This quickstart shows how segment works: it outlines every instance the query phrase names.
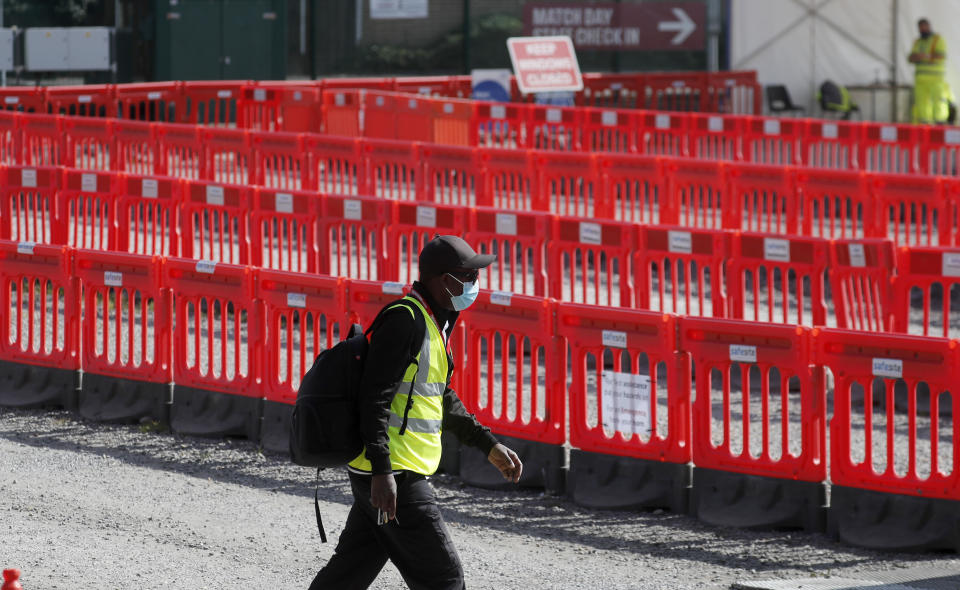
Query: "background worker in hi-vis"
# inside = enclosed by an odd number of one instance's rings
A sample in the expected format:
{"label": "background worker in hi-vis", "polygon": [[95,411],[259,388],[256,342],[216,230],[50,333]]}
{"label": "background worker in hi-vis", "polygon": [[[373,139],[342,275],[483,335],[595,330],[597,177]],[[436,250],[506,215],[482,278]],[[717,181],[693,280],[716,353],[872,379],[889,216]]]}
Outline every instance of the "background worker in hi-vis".
{"label": "background worker in hi-vis", "polygon": [[908,59],[915,67],[913,122],[929,124],[946,122],[949,114],[949,102],[951,94],[945,78],[947,48],[945,40],[939,35],[934,33],[928,20],[924,18],[918,21],[919,37],[914,43]]}

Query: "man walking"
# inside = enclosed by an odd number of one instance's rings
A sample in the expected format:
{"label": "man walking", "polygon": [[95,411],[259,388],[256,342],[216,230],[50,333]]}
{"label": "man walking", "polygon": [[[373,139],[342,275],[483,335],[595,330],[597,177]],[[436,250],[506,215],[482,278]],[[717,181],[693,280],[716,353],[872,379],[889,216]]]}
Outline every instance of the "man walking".
{"label": "man walking", "polygon": [[928,20],[924,18],[918,21],[919,37],[914,43],[908,60],[915,65],[915,74],[913,116],[913,122],[928,124],[947,122],[949,112],[950,92],[945,79],[946,43],[940,35],[934,33]]}
{"label": "man walking", "polygon": [[390,558],[411,589],[459,590],[465,588],[462,566],[435,500],[433,489],[426,478],[436,471],[441,457],[441,431],[452,432],[463,444],[479,448],[506,479],[518,483],[523,467],[517,455],[498,441],[466,411],[456,393],[448,387],[454,366],[446,345],[460,313],[474,303],[479,291],[479,270],[493,263],[496,256],[477,254],[464,240],[455,236],[438,236],[425,245],[419,255],[419,278],[410,294],[384,310],[380,325],[372,332],[360,393],[360,420],[365,449],[348,467],[354,502],[332,558],[314,579],[310,590],[357,590],[368,588]]}

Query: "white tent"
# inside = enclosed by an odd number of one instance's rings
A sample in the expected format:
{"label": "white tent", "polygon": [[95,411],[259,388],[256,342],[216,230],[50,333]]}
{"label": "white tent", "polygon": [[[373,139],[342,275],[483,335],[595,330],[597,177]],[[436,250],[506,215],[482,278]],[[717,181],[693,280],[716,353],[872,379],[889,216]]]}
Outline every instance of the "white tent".
{"label": "white tent", "polygon": [[761,85],[786,84],[794,103],[806,108],[808,113],[814,112],[817,89],[827,78],[847,87],[892,81],[898,84],[913,85],[913,66],[906,60],[917,34],[916,20],[927,16],[935,32],[943,36],[947,44],[948,81],[956,94],[960,94],[960,0],[731,0],[730,69],[756,69]]}

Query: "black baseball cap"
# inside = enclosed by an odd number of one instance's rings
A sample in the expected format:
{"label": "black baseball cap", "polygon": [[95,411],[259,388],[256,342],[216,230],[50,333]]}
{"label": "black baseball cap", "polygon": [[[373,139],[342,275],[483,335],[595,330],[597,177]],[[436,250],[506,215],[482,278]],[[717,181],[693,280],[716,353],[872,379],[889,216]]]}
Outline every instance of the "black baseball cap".
{"label": "black baseball cap", "polygon": [[459,237],[450,235],[438,235],[425,244],[419,255],[419,268],[422,275],[435,276],[458,268],[473,269],[481,269],[487,267],[496,260],[496,256],[491,254],[479,254],[465,241]]}

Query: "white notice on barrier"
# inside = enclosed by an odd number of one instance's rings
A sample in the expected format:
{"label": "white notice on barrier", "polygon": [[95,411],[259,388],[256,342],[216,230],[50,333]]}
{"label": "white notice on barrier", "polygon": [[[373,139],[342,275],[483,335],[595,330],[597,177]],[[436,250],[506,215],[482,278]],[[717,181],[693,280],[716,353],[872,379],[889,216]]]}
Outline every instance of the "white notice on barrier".
{"label": "white notice on barrier", "polygon": [[217,263],[215,261],[205,260],[197,260],[195,269],[197,273],[211,274],[215,273]]}
{"label": "white notice on barrier", "polygon": [[384,282],[382,286],[382,293],[387,294],[394,294],[399,295],[403,293],[404,284],[399,282]]}
{"label": "white notice on barrier", "polygon": [[162,93],[160,92],[149,92],[147,95],[148,100],[160,100],[162,97]]}
{"label": "white notice on barrier", "polygon": [[890,126],[886,126],[881,128],[880,133],[880,137],[882,141],[889,142],[893,142],[897,141],[898,137],[898,132],[896,127]]}
{"label": "white notice on barrier", "polygon": [[436,214],[436,208],[424,206],[417,206],[417,225],[421,227],[436,227],[436,223],[437,219]]}
{"label": "white notice on barrier", "polygon": [[97,178],[96,174],[89,173],[85,173],[81,175],[81,190],[84,192],[97,192]]}
{"label": "white notice on barrier", "polygon": [[558,109],[547,109],[545,116],[547,122],[554,123],[558,123],[562,121],[562,112]]}
{"label": "white notice on barrier", "polygon": [[821,130],[821,134],[823,138],[828,139],[836,139],[838,136],[838,126],[833,123],[823,123]]}
{"label": "white notice on barrier", "polygon": [[863,244],[855,243],[850,243],[848,246],[850,262],[850,266],[855,267],[866,267],[865,253]]}
{"label": "white notice on barrier", "polygon": [[517,217],[515,214],[503,213],[496,213],[496,230],[499,235],[517,235]]}
{"label": "white notice on barrier", "polygon": [[158,181],[155,179],[143,179],[141,189],[142,197],[147,198],[158,198]]}
{"label": "white notice on barrier", "polygon": [[616,111],[604,111],[601,116],[602,124],[606,126],[616,126],[618,123],[618,115]]}
{"label": "white notice on barrier", "polygon": [[603,428],[609,432],[620,432],[626,434],[638,434],[647,435],[651,434],[651,416],[650,412],[651,384],[649,376],[609,371],[602,371],[602,398]]}
{"label": "white notice on barrier", "polygon": [[217,97],[223,99],[232,97],[232,91],[230,90],[219,90],[217,93]]}
{"label": "white notice on barrier", "polygon": [[944,142],[948,144],[953,145],[960,144],[960,130],[946,130],[944,133]]}
{"label": "white notice on barrier", "polygon": [[267,96],[266,89],[254,89],[253,95],[254,101],[262,102],[266,100]]}
{"label": "white notice on barrier", "polygon": [[942,266],[941,275],[949,277],[956,277],[960,276],[960,252],[942,252]]}
{"label": "white notice on barrier", "polygon": [[345,199],[343,203],[343,215],[346,220],[362,220],[362,202],[354,199]]}
{"label": "white notice on barrier", "polygon": [[611,348],[618,348],[625,349],[627,346],[627,336],[626,332],[609,330],[604,330],[602,333],[602,342],[603,346]]}
{"label": "white notice on barrier", "polygon": [[493,119],[504,119],[506,116],[506,108],[502,105],[494,105],[490,107],[490,117]]}
{"label": "white notice on barrier", "polygon": [[224,190],[222,186],[206,186],[206,203],[210,205],[219,206],[224,206]]}
{"label": "white notice on barrier", "polygon": [[33,255],[36,242],[26,241],[17,243],[17,250],[18,254],[29,255]]}
{"label": "white notice on barrier", "polygon": [[293,195],[289,193],[276,193],[275,211],[282,213],[293,213]]}
{"label": "white notice on barrier", "polygon": [[739,362],[753,363],[757,362],[757,350],[755,346],[730,344],[729,351],[730,361]]}
{"label": "white notice on barrier", "polygon": [[22,172],[21,187],[37,187],[37,169],[23,169]]}
{"label": "white notice on barrier", "polygon": [[118,287],[122,286],[122,276],[123,276],[121,272],[105,271],[104,274],[104,284],[107,286],[111,286]]}
{"label": "white notice on barrier", "polygon": [[680,231],[668,231],[668,250],[673,253],[690,254],[692,253],[692,236],[690,232]]}
{"label": "white notice on barrier", "polygon": [[655,129],[670,129],[671,125],[671,119],[670,115],[666,114],[657,114],[655,120]]}
{"label": "white notice on barrier", "polygon": [[764,259],[769,261],[782,262],[790,262],[790,242],[784,239],[770,238],[764,238]]}
{"label": "white notice on barrier", "polygon": [[713,116],[708,118],[708,130],[711,132],[720,132],[724,131],[724,123],[722,118],[717,116]]}
{"label": "white notice on barrier", "polygon": [[295,308],[306,308],[306,294],[302,293],[287,293],[287,303],[288,307]]}
{"label": "white notice on barrier", "polygon": [[584,244],[598,245],[602,245],[602,229],[601,224],[589,222],[580,222],[579,231],[580,242]]}
{"label": "white notice on barrier", "polygon": [[777,136],[781,134],[781,126],[780,121],[775,119],[769,120],[764,120],[764,134],[767,135],[777,135]]}
{"label": "white notice on barrier", "polygon": [[893,378],[902,378],[903,374],[903,361],[899,359],[872,358],[872,374],[875,376]]}
{"label": "white notice on barrier", "polygon": [[495,291],[491,293],[490,300],[492,304],[508,307],[511,306],[513,293],[506,291]]}

